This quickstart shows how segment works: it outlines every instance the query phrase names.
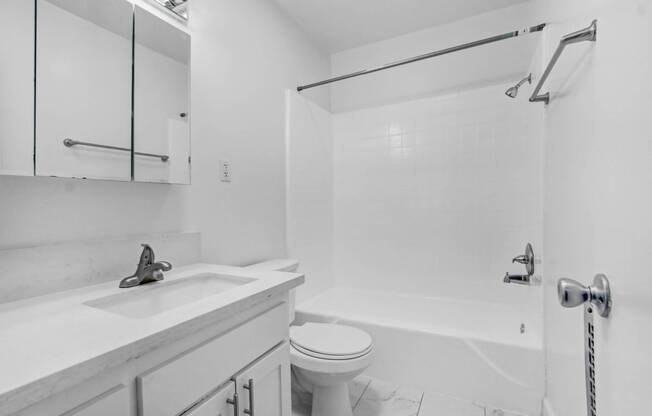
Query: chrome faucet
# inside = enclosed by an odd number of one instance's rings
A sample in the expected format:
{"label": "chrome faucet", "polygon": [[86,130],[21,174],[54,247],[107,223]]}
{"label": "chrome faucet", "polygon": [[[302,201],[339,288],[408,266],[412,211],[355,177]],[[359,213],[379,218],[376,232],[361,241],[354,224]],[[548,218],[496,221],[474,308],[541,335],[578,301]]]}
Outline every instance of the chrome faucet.
{"label": "chrome faucet", "polygon": [[143,250],[140,257],[136,272],[131,276],[122,279],[119,286],[121,288],[130,288],[144,284],[159,281],[164,279],[163,272],[166,272],[172,269],[172,265],[168,262],[163,261],[155,262],[155,255],[153,249],[147,244],[142,244]]}
{"label": "chrome faucet", "polygon": [[520,274],[518,275],[506,273],[504,280],[505,283],[514,283],[518,284],[527,285],[531,284],[532,277],[534,273],[534,254],[533,250],[532,245],[528,243],[526,247],[524,255],[520,255],[516,257],[512,260],[512,263],[517,263],[525,265],[527,274]]}

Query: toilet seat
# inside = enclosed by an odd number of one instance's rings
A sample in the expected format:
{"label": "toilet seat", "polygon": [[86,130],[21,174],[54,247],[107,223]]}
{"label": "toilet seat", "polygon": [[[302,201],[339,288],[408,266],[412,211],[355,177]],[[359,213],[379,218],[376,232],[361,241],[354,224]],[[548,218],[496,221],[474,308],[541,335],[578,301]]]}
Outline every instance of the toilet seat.
{"label": "toilet seat", "polygon": [[350,360],[358,358],[363,356],[367,354],[372,350],[372,346],[369,346],[367,349],[360,353],[355,354],[343,355],[335,355],[321,354],[317,352],[309,350],[291,342],[291,346],[298,351],[308,356],[319,359],[326,360],[336,360],[334,361],[343,360]]}
{"label": "toilet seat", "polygon": [[301,326],[294,326],[290,328],[291,359],[292,364],[307,370],[326,373],[342,373],[356,371],[369,365],[373,357],[373,343],[371,337],[364,331],[348,326],[332,324],[307,323]]}
{"label": "toilet seat", "polygon": [[359,329],[348,326],[335,324],[313,323],[307,323],[301,326],[295,326],[290,328],[290,340],[292,345],[300,351],[316,358],[341,360],[357,358],[364,355],[369,352],[372,347],[372,339],[367,333]]}

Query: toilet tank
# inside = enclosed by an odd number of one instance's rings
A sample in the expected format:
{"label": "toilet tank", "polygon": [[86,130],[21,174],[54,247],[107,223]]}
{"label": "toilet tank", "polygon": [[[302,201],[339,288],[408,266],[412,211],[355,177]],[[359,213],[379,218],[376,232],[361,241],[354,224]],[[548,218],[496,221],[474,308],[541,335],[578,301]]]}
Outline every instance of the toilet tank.
{"label": "toilet tank", "polygon": [[[275,259],[253,264],[245,267],[253,270],[266,271],[291,272],[297,272],[300,263],[298,260],[286,259]],[[292,289],[289,294],[289,325],[295,320],[295,311],[296,289]]]}

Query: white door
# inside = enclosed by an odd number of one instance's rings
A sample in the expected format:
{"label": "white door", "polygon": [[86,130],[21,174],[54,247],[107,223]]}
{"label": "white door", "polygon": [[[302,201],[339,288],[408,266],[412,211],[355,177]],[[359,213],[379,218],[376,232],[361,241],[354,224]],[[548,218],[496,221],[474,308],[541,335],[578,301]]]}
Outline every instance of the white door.
{"label": "white door", "polygon": [[235,386],[233,382],[229,382],[228,384],[211,395],[188,412],[185,416],[236,416],[237,406],[237,399],[235,395]]}
{"label": "white door", "polygon": [[290,353],[289,344],[286,342],[265,355],[235,377],[240,405],[240,416],[291,416],[291,398]]}
{"label": "white door", "polygon": [[613,300],[611,316],[607,319],[595,318],[596,343],[597,416],[630,416],[651,414],[648,401],[652,392],[652,278],[650,268],[652,253],[652,132],[650,128],[652,83],[648,82],[652,65],[652,7],[649,1],[623,0],[552,0],[540,3],[547,12],[541,19],[552,23],[545,31],[547,63],[561,36],[587,26],[594,19],[598,20],[597,41],[568,46],[543,90],[552,92],[550,105],[545,107],[545,228],[544,271],[546,284],[545,329],[547,360],[547,416],[583,416],[587,414],[585,399],[582,308],[563,309],[558,302],[555,284],[560,277],[568,277],[589,285],[596,273],[604,273],[611,281]]}

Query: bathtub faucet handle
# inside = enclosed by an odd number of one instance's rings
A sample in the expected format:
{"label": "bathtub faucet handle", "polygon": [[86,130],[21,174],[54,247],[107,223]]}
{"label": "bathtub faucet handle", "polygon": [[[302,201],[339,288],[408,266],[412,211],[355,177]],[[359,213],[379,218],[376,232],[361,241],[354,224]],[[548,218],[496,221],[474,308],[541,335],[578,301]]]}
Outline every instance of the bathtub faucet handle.
{"label": "bathtub faucet handle", "polygon": [[532,283],[534,272],[534,265],[535,259],[533,250],[532,245],[528,243],[525,249],[525,254],[517,256],[512,259],[512,263],[518,263],[526,266],[526,274],[521,275],[519,274],[515,275],[507,273],[503,280],[506,283],[513,283],[525,285],[529,285]]}

